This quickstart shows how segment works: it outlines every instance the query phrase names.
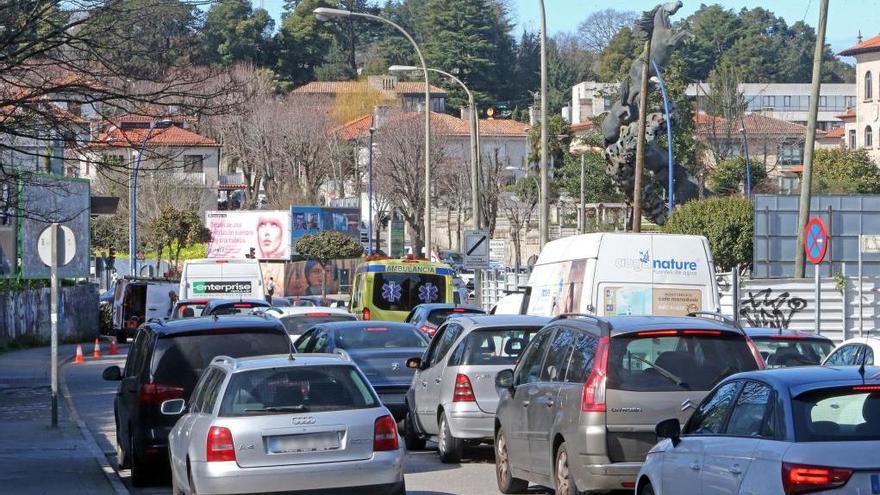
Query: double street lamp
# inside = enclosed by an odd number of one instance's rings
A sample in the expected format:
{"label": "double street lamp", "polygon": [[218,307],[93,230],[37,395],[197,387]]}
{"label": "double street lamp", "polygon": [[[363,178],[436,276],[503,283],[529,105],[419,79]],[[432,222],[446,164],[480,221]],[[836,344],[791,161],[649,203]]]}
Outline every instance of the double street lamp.
{"label": "double street lamp", "polygon": [[319,21],[326,21],[336,18],[360,17],[384,23],[393,27],[405,36],[413,46],[419,58],[425,81],[425,151],[425,195],[424,232],[423,237],[425,244],[425,253],[427,258],[431,257],[432,241],[431,188],[432,169],[431,164],[431,103],[430,86],[428,69],[421,51],[418,45],[410,34],[400,26],[387,18],[365,13],[324,7],[314,9],[313,13]]}

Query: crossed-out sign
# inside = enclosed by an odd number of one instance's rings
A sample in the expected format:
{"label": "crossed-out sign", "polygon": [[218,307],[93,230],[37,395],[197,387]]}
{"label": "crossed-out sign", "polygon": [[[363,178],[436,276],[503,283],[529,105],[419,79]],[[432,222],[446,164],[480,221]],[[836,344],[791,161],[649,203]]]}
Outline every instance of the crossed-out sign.
{"label": "crossed-out sign", "polygon": [[489,265],[489,246],[488,231],[484,230],[469,230],[465,232],[464,241],[464,253],[465,257],[464,264],[465,268],[469,270],[480,269],[486,269]]}
{"label": "crossed-out sign", "polygon": [[818,216],[810,219],[805,229],[804,244],[805,254],[808,260],[815,264],[821,263],[826,255],[829,242],[827,230],[823,221]]}

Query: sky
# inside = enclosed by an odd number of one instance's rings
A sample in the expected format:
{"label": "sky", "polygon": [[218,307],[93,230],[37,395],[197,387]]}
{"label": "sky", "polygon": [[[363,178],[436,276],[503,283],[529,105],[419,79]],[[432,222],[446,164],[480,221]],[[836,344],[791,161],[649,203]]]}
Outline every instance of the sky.
{"label": "sky", "polygon": [[[840,51],[854,44],[860,28],[866,38],[880,33],[880,0],[830,0],[827,41],[835,51]],[[589,0],[546,0],[548,31],[552,33],[571,31],[593,11],[609,8],[643,11],[653,8],[661,0],[629,0],[625,2],[608,0],[601,1]],[[738,10],[744,7],[752,8],[758,6],[767,8],[785,19],[789,25],[803,19],[813,27],[818,23],[819,0],[722,0],[717,2],[727,8]],[[509,0],[513,10],[513,19],[518,25],[518,30],[525,27],[535,31],[539,25],[538,0]],[[253,0],[255,5],[263,4],[278,22],[283,0]],[[701,3],[714,3],[710,1],[683,0],[684,6],[674,18],[685,17],[698,9]]]}

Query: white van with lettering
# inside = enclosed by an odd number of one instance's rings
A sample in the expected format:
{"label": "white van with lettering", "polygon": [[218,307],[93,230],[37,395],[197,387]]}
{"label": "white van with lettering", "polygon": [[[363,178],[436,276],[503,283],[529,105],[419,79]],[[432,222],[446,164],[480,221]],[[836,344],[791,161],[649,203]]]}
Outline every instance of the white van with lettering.
{"label": "white van with lettering", "polygon": [[260,261],[251,259],[195,259],[185,261],[181,275],[179,295],[180,300],[194,299],[265,298]]}
{"label": "white van with lettering", "polygon": [[530,276],[527,315],[552,316],[569,313],[591,313],[600,316],[637,315],[683,316],[693,312],[705,311],[714,312],[720,309],[719,297],[711,253],[707,238],[699,236],[661,234],[595,233],[564,238],[546,244]]}

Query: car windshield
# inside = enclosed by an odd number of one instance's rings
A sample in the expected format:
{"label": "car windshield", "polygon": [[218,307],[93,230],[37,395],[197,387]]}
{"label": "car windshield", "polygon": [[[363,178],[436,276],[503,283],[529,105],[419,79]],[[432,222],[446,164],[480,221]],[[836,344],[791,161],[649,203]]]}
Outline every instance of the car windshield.
{"label": "car windshield", "polygon": [[799,396],[793,400],[793,409],[795,436],[797,442],[866,441],[880,441],[880,393],[877,386],[866,385],[843,388],[815,390]]}
{"label": "car windshield", "polygon": [[282,323],[289,334],[298,336],[303,334],[310,329],[317,325],[325,323],[348,321],[353,321],[357,319],[353,315],[337,314],[333,314],[323,312],[319,313],[310,313],[299,315],[286,316],[281,318]]}
{"label": "car windshield", "polygon": [[277,354],[286,354],[290,352],[290,340],[279,332],[260,329],[243,329],[224,329],[213,332],[165,337],[159,339],[153,361],[154,382],[182,387],[186,390],[191,390],[201,373],[216,356],[225,355],[233,358]]}
{"label": "car windshield", "polygon": [[373,296],[373,305],[380,310],[401,311],[411,311],[417,304],[432,303],[447,303],[446,296],[446,279],[443,275],[408,273],[376,273],[374,277]]}
{"label": "car windshield", "polygon": [[379,403],[368,385],[354,367],[347,365],[330,365],[326,366],[295,366],[284,368],[274,368],[235,373],[232,377],[226,389],[220,410],[220,416],[240,416],[305,412],[323,412],[370,408],[377,407]]}
{"label": "car windshield", "polygon": [[612,338],[609,356],[607,387],[613,389],[635,391],[679,391],[683,390],[702,391],[710,390],[720,380],[734,373],[757,369],[757,364],[748,347],[746,340],[741,336],[710,331],[682,331],[670,330],[641,332]]}
{"label": "car windshield", "polygon": [[480,309],[459,307],[457,308],[444,308],[436,309],[430,312],[427,318],[428,322],[438,327],[445,322],[449,315],[454,314],[484,314],[485,312]]}
{"label": "car windshield", "polygon": [[175,308],[174,312],[172,315],[172,319],[178,319],[195,317],[202,314],[203,311],[207,304],[203,302],[201,303],[178,304]]}
{"label": "car windshield", "polygon": [[384,325],[380,322],[373,324],[354,326],[335,330],[335,343],[337,348],[345,350],[366,349],[427,348],[427,342],[414,327],[407,325]]}
{"label": "car windshield", "polygon": [[515,365],[522,352],[526,347],[533,336],[541,327],[512,328],[506,327],[494,329],[483,329],[470,332],[463,343],[461,365]]}
{"label": "car windshield", "polygon": [[833,349],[833,343],[829,341],[798,338],[772,337],[753,337],[753,341],[758,348],[769,368],[814,365],[819,365]]}

